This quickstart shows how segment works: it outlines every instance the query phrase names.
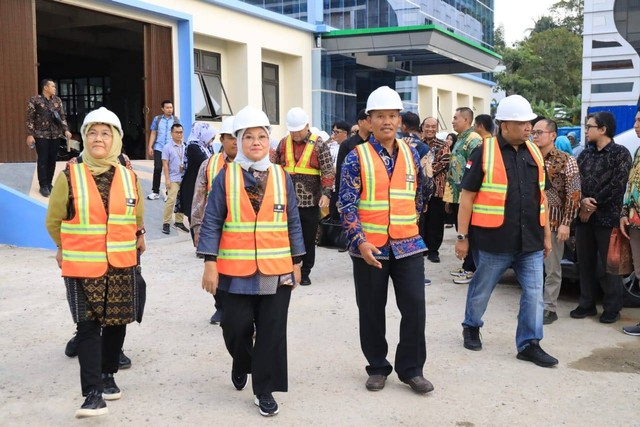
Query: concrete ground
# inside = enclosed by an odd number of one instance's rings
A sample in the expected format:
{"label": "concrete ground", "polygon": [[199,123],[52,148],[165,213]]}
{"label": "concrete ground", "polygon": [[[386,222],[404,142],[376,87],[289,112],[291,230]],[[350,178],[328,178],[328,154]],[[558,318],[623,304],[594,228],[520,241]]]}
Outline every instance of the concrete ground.
{"label": "concrete ground", "polygon": [[[467,286],[453,284],[448,272],[460,265],[453,255],[454,232],[448,229],[442,251],[442,264],[425,263],[432,285],[427,288],[427,334],[428,357],[424,376],[434,383],[435,391],[427,396],[416,395],[393,374],[382,391],[373,393],[365,390],[365,360],[359,348],[357,313],[349,255],[319,247],[310,287],[298,287],[292,295],[289,316],[288,343],[289,393],[274,393],[281,413],[272,420],[262,419],[252,401],[251,387],[236,392],[230,381],[231,360],[225,348],[220,327],[207,323],[213,311],[213,298],[201,290],[202,261],[196,258],[189,237],[173,229],[170,237],[159,234],[162,201],[147,202],[147,251],[143,257],[143,273],[149,289],[144,322],[130,325],[124,349],[133,362],[132,368],[116,374],[123,396],[120,400],[108,403],[109,415],[94,420],[75,420],[74,413],[83,401],[80,391],[78,361],[64,356],[64,347],[74,329],[53,251],[0,246],[0,426],[136,425],[167,426],[213,424],[223,426],[252,425],[274,422],[279,425],[358,426],[362,425],[461,426],[563,425],[567,426],[640,425],[637,400],[640,393],[640,338],[623,335],[620,326],[640,322],[640,309],[623,309],[621,320],[613,325],[599,324],[596,318],[572,320],[567,313],[576,306],[576,295],[564,291],[559,302],[559,320],[546,328],[542,347],[561,361],[557,368],[545,369],[516,359],[514,337],[520,291],[512,273],[505,274],[490,303],[482,332],[484,347],[479,353],[462,348],[461,327]],[[393,361],[400,319],[391,288],[387,307],[389,360]],[[149,162],[135,165],[146,191],[150,189]]]}

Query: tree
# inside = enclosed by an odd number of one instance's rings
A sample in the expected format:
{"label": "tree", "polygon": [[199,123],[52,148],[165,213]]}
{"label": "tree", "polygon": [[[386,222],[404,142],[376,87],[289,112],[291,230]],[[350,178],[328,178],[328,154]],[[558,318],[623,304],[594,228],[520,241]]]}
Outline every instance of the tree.
{"label": "tree", "polygon": [[544,31],[558,27],[553,17],[544,15],[546,16],[541,16],[538,20],[534,20],[534,27],[527,30],[530,31],[530,35],[543,32]]}
{"label": "tree", "polygon": [[584,8],[584,0],[560,0],[554,4],[551,8],[555,22],[559,25],[578,35],[582,35],[583,30]]}
{"label": "tree", "polygon": [[558,102],[573,97],[581,92],[582,38],[576,34],[564,28],[555,28],[532,34],[528,39],[521,42],[512,48],[508,47],[501,52],[506,71],[494,74],[498,90],[505,90],[507,94],[519,94],[532,101]]}
{"label": "tree", "polygon": [[504,36],[504,26],[501,24],[495,29],[494,34],[494,43],[493,47],[495,52],[501,53],[506,47],[506,44]]}

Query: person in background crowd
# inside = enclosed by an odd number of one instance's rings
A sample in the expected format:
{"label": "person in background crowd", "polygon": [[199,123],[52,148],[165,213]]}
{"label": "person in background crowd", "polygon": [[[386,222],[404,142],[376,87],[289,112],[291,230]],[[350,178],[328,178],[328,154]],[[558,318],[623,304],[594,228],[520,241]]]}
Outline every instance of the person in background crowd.
{"label": "person in background crowd", "polygon": [[351,127],[350,134],[348,135],[352,136],[358,133],[359,131],[359,127],[357,123]]}
{"label": "person in background crowd", "polygon": [[601,282],[598,272],[598,256],[602,265],[606,266],[610,238],[613,228],[620,226],[620,213],[632,163],[629,151],[623,146],[616,144],[613,138],[616,128],[614,116],[609,112],[602,111],[588,115],[585,130],[586,147],[577,160],[580,172],[582,196],[579,218],[576,228],[576,243],[580,277],[580,295],[578,307],[569,313],[572,318],[580,319],[597,315],[596,301],[601,288],[603,292],[603,312],[599,319],[601,323],[615,323],[619,318],[623,303],[623,290],[620,276],[607,273]]}
{"label": "person in background crowd", "polygon": [[[445,207],[445,228],[453,228],[457,220],[457,216],[450,209],[448,212]],[[457,141],[457,133],[450,133],[446,136],[445,140],[450,152]],[[446,208],[446,203],[445,206]]]}
{"label": "person in background crowd", "polygon": [[320,216],[320,209],[328,207],[334,184],[335,172],[330,152],[326,143],[316,135],[309,131],[309,119],[307,113],[299,107],[294,107],[287,113],[286,122],[289,134],[281,140],[276,151],[272,156],[273,163],[281,165],[291,175],[298,200],[298,206],[304,239],[306,253],[303,258],[301,285],[306,286],[311,285],[310,273],[315,263],[315,244]]}
{"label": "person in background crowd", "polygon": [[493,291],[503,273],[510,267],[514,270],[522,290],[516,333],[517,358],[544,367],[557,366],[558,360],[545,352],[538,344],[543,337],[543,258],[551,253],[551,238],[545,189],[549,188],[549,182],[546,176],[544,160],[540,151],[529,139],[532,119],[536,118],[527,99],[517,95],[511,95],[501,100],[497,107],[496,118],[499,124],[498,137],[485,139],[481,148],[472,152],[461,185],[457,240],[455,247],[456,256],[461,259],[468,255],[470,245],[477,263],[477,269],[469,284],[463,326],[464,348],[476,351],[483,349],[479,331],[484,323],[482,319]]}
{"label": "person in background crowd", "polygon": [[[452,123],[454,131],[458,133],[456,142],[452,150],[443,199],[446,204],[445,209],[453,214],[457,224],[460,190],[460,184],[465,173],[467,164],[471,154],[475,148],[482,144],[482,137],[473,130],[473,111],[467,107],[461,107],[456,109]],[[459,284],[469,284],[476,268],[471,253],[468,253],[461,268],[450,272],[450,274],[454,277],[453,282]]]}
{"label": "person in background crowd", "polygon": [[[154,166],[152,186],[152,191],[146,198],[150,200],[155,200],[159,199],[159,191],[161,178],[163,171],[162,154],[164,146],[171,142],[171,129],[173,125],[181,123],[178,117],[173,114],[174,110],[172,101],[164,99],[161,103],[161,109],[163,114],[155,116],[152,120],[150,128],[150,132],[148,146],[148,155],[154,159]],[[167,187],[167,192],[170,190]]]}
{"label": "person in background crowd", "polygon": [[439,250],[443,240],[445,217],[444,203],[442,199],[444,192],[445,182],[450,160],[450,150],[448,144],[436,137],[438,130],[438,121],[433,117],[427,117],[423,122],[421,126],[422,130],[423,140],[429,147],[434,159],[432,167],[434,182],[434,192],[428,203],[428,207],[424,216],[423,228],[421,234],[427,245],[427,249],[426,256],[431,262],[440,263]]}
{"label": "person in background crowd", "polygon": [[[357,146],[369,140],[371,134],[370,131],[370,125],[367,119],[368,116],[364,108],[357,112],[357,123],[353,126],[358,128],[357,133],[352,135],[340,145],[336,161],[336,170],[335,189],[332,196],[330,206],[330,213],[334,219],[339,219],[340,215],[337,208],[337,203],[340,190],[341,174],[342,166],[347,155]],[[343,252],[347,249],[346,248],[339,250]]]}
{"label": "person in background crowd", "polygon": [[481,114],[475,117],[474,126],[474,131],[480,135],[483,139],[491,137],[494,135],[494,124],[492,119],[490,115],[485,114]]}
{"label": "person in background crowd", "polygon": [[[633,166],[630,172],[627,188],[625,193],[620,222],[620,227],[622,234],[630,240],[631,249],[636,279],[640,278],[640,175],[640,150],[636,150],[633,162]],[[636,336],[640,336],[640,323],[632,326],[626,326],[622,328],[623,332],[628,335]],[[640,138],[640,108],[639,108],[634,120],[634,129],[637,137]]]}
{"label": "person in background crowd", "polygon": [[69,140],[72,136],[68,127],[61,99],[56,96],[56,85],[52,79],[46,78],[40,81],[40,94],[30,98],[27,104],[26,123],[27,134],[26,143],[31,149],[35,148],[37,155],[37,172],[40,194],[44,197],[50,197],[60,142],[60,138],[65,137]]}
{"label": "person in background crowd", "polygon": [[360,144],[348,154],[342,168],[340,191],[338,206],[349,243],[349,251],[352,259],[357,303],[359,314],[359,329],[361,348],[368,362],[366,388],[370,391],[381,391],[393,369],[387,358],[386,323],[385,315],[389,278],[392,279],[398,307],[401,313],[400,340],[395,353],[395,370],[400,380],[409,385],[414,392],[422,394],[433,391],[434,387],[422,374],[426,359],[424,262],[422,255],[426,248],[418,230],[418,217],[422,213],[425,179],[417,150],[395,136],[401,121],[400,112],[404,106],[397,92],[385,85],[372,92],[368,98],[366,112],[373,134],[367,143]]}
{"label": "person in background crowd", "polygon": [[567,137],[563,136],[558,136],[555,141],[554,144],[556,148],[560,151],[568,154],[573,157],[573,151],[571,147],[570,143]]}
{"label": "person in background crowd", "polygon": [[52,191],[46,218],[46,228],[58,248],[56,259],[64,277],[69,305],[77,330],[76,336],[82,393],[86,399],[76,414],[78,418],[105,415],[108,411],[105,400],[118,400],[121,396],[121,389],[115,384],[114,374],[118,372],[119,355],[125,338],[127,324],[133,322],[137,316],[135,268],[139,254],[145,251],[142,190],[134,172],[119,164],[118,157],[121,153],[123,132],[118,116],[103,107],[87,114],[81,127],[85,148],[81,154],[83,162],[71,164],[57,179]]}
{"label": "person in background crowd", "polygon": [[[222,147],[222,152],[214,154],[207,162],[203,162],[199,169],[195,185],[192,204],[190,228],[192,233],[194,245],[197,249],[199,239],[200,227],[202,223],[209,194],[215,177],[225,168],[227,164],[233,162],[237,154],[237,142],[233,128],[234,116],[229,116],[224,118],[221,125],[219,136]],[[224,303],[224,299],[225,291],[219,289],[214,296],[216,310],[210,319],[210,324],[217,324],[221,322]]]}
{"label": "person in background crowd", "polygon": [[552,323],[558,319],[557,310],[557,301],[561,287],[562,277],[562,269],[561,262],[564,251],[564,242],[570,237],[570,225],[577,215],[580,206],[581,194],[580,176],[576,160],[572,155],[559,150],[554,142],[557,136],[557,125],[555,121],[545,118],[538,121],[531,132],[532,140],[540,150],[544,160],[548,178],[551,186],[546,192],[549,209],[549,221],[551,236],[552,251],[544,260],[545,275],[544,290],[544,312],[543,324],[547,325]]}
{"label": "person in background crowd", "polygon": [[204,163],[212,156],[214,141],[217,131],[207,123],[198,123],[199,130],[195,128],[198,140],[192,141],[186,147],[184,161],[184,173],[178,194],[179,206],[178,211],[182,212],[188,219],[191,233],[193,238],[194,234],[192,228],[191,215],[192,209],[192,205],[198,173]]}
{"label": "person in background crowd", "polygon": [[[202,289],[215,295],[218,288],[226,291],[221,323],[226,347],[233,359],[231,378],[236,390],[245,388],[250,372],[252,376],[253,394],[261,416],[275,416],[280,410],[272,394],[276,391],[286,392],[288,388],[287,369],[287,345],[286,334],[288,310],[292,289],[300,279],[302,256],[304,248],[296,197],[292,181],[282,166],[269,162],[269,118],[261,110],[248,106],[239,111],[234,120],[234,132],[241,144],[234,161],[218,174],[213,182],[200,232],[197,252],[205,257]],[[253,338],[255,324],[255,343]]]}
{"label": "person in background crowd", "polygon": [[[165,185],[167,189],[167,198],[163,212],[163,226],[162,231],[165,235],[170,233],[170,222],[173,215],[177,197],[184,174],[184,168],[185,146],[183,140],[184,131],[182,125],[178,124],[171,125],[170,135],[172,139],[171,143],[165,145],[162,152],[162,159],[165,178]],[[174,227],[185,232],[190,232],[184,224],[184,214],[181,212],[175,212]]]}
{"label": "person in background crowd", "polygon": [[345,121],[336,121],[332,126],[332,131],[331,140],[328,145],[331,155],[333,163],[335,168],[340,145],[348,139],[351,126]]}

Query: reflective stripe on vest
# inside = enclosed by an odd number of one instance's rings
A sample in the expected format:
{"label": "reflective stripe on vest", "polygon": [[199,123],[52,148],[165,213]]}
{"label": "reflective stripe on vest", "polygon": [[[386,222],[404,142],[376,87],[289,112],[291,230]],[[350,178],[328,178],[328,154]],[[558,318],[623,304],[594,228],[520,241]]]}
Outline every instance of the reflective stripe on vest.
{"label": "reflective stripe on vest", "polygon": [[211,188],[214,180],[217,175],[224,166],[225,164],[224,153],[218,153],[213,156],[209,158],[206,171],[207,183],[207,195],[211,190]]}
{"label": "reflective stripe on vest", "polygon": [[[483,152],[483,161],[482,165],[484,176],[481,186],[473,201],[471,225],[488,228],[495,228],[503,226],[508,183],[506,170],[497,138],[486,138],[482,146]],[[541,227],[545,225],[546,219],[546,214],[544,206],[545,196],[544,189],[546,180],[543,157],[538,148],[533,144],[527,141],[526,146],[538,167],[538,182],[541,194],[539,219]]]}
{"label": "reflective stripe on vest", "polygon": [[284,169],[290,174],[322,175],[319,169],[311,168],[310,163],[311,156],[317,140],[319,136],[313,134],[309,137],[309,141],[305,146],[303,153],[297,163],[295,161],[293,146],[291,135],[288,136],[285,143],[285,149],[286,153]]}
{"label": "reflective stripe on vest", "polygon": [[258,271],[265,275],[280,275],[293,272],[293,267],[288,230],[286,178],[283,168],[278,165],[272,165],[269,170],[264,195],[257,215],[245,190],[242,168],[237,163],[229,163],[226,169],[225,182],[227,210],[227,216],[223,225],[217,261],[218,273],[236,277],[252,276]]}
{"label": "reflective stripe on vest", "polygon": [[397,139],[398,153],[393,172],[390,179],[386,168],[379,155],[370,143],[364,143],[357,146],[359,160],[361,172],[362,190],[358,208],[362,228],[367,241],[378,247],[384,246],[390,237],[394,239],[402,239],[417,236],[419,232],[417,224],[417,217],[415,201],[417,182],[417,170],[410,147],[403,141]]}
{"label": "reflective stripe on vest", "polygon": [[69,165],[69,172],[75,215],[71,220],[61,222],[62,256],[62,277],[95,278],[103,276],[106,272],[109,264],[117,268],[123,268],[135,266],[137,262],[136,245],[136,218],[138,197],[134,173],[121,165],[116,166],[114,177],[110,188],[108,205],[109,215],[105,211],[103,202],[95,182],[89,170],[83,163]]}

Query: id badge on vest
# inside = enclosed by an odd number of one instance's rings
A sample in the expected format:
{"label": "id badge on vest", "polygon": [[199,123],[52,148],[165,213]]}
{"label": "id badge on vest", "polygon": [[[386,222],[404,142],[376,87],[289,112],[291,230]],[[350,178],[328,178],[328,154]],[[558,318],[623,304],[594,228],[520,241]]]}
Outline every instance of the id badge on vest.
{"label": "id badge on vest", "polygon": [[285,209],[285,205],[283,204],[274,204],[274,213],[284,213]]}
{"label": "id badge on vest", "polygon": [[406,177],[406,182],[409,183],[415,183],[415,175],[411,174],[407,174]]}

